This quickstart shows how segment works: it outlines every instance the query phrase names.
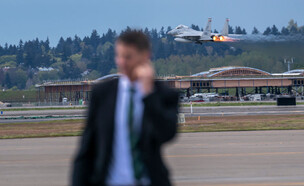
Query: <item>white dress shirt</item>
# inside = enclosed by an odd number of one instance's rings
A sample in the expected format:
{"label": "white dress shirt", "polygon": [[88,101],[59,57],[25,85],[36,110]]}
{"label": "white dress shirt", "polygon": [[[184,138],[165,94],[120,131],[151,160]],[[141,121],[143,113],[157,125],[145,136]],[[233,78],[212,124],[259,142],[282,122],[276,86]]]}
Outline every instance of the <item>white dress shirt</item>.
{"label": "white dress shirt", "polygon": [[[113,147],[112,161],[109,168],[109,174],[107,178],[107,184],[113,186],[111,185],[120,186],[131,185],[135,185],[135,181],[133,167],[131,149],[130,145],[129,130],[128,118],[130,95],[130,88],[132,84],[126,76],[122,75],[119,79],[117,95],[115,117],[115,125]],[[134,121],[133,125],[134,129],[139,133],[141,132],[142,119],[144,107],[143,100],[143,94],[141,90],[141,86],[139,82],[134,82],[133,85],[135,89],[134,98],[133,96],[134,104],[134,111],[133,109],[134,117]]]}

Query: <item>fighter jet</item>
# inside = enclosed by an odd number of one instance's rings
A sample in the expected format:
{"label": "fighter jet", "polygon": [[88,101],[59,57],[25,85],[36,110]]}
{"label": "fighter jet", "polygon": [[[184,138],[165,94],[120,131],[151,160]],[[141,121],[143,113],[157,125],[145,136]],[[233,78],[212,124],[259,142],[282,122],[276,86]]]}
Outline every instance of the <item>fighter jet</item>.
{"label": "fighter jet", "polygon": [[228,31],[229,19],[226,19],[223,30],[220,34],[218,33],[211,33],[211,25],[212,19],[208,17],[208,21],[206,27],[204,31],[198,31],[188,27],[188,26],[183,25],[179,25],[175,28],[168,32],[167,34],[174,36],[175,38],[174,40],[178,42],[190,43],[193,42],[197,44],[201,44],[205,42],[220,42],[231,41],[231,38],[228,37]]}

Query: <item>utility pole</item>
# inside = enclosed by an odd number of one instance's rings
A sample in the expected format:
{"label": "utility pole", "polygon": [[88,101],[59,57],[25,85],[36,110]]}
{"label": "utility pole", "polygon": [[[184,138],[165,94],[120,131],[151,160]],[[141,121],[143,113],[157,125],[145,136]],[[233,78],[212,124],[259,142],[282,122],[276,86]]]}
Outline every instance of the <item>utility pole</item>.
{"label": "utility pole", "polygon": [[293,61],[294,58],[291,58],[291,60],[286,60],[288,59],[284,58],[284,63],[288,65],[288,73],[290,70],[290,64],[293,64],[294,63],[294,59]]}

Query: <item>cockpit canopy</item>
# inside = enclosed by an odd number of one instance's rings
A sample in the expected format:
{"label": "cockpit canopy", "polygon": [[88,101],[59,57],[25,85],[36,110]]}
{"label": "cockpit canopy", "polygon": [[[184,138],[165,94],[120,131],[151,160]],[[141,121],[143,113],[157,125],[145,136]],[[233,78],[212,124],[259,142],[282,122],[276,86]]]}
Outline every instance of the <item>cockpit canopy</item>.
{"label": "cockpit canopy", "polygon": [[176,29],[189,28],[188,26],[182,25],[178,25],[176,28]]}

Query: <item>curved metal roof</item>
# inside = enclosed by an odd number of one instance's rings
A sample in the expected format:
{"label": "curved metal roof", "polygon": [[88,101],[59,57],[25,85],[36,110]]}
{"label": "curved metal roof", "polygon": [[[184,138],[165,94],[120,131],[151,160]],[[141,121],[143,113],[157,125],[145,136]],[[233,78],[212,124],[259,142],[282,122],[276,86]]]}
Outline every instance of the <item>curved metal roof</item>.
{"label": "curved metal roof", "polygon": [[295,70],[291,70],[283,73],[284,74],[299,73],[304,73],[304,69],[293,69]]}
{"label": "curved metal roof", "polygon": [[[204,72],[197,73],[191,76],[202,76],[211,77],[216,76],[222,73],[231,71],[232,70],[236,70],[240,69],[239,70],[243,69],[251,71],[256,73],[260,73],[260,75],[271,75],[271,73],[255,68],[249,67],[240,67],[228,66],[230,67],[213,68],[208,71],[204,71]],[[245,73],[244,75],[246,75]],[[255,75],[254,73],[253,75]]]}
{"label": "curved metal roof", "polygon": [[109,74],[111,75],[106,75],[95,80],[93,81],[97,82],[106,80],[111,79],[117,78],[121,75],[119,74]]}
{"label": "curved metal roof", "polygon": [[204,72],[200,72],[192,75],[193,76],[202,76],[206,74],[207,74],[211,73],[208,71],[202,71]]}
{"label": "curved metal roof", "polygon": [[232,68],[224,69],[222,70],[213,74],[208,76],[209,77],[215,76],[226,71],[228,71],[238,69],[244,69],[251,70],[256,72],[260,72],[261,74],[270,75],[271,75],[271,74],[267,72],[256,68],[248,67],[230,67]]}

